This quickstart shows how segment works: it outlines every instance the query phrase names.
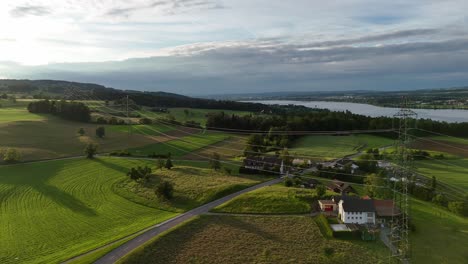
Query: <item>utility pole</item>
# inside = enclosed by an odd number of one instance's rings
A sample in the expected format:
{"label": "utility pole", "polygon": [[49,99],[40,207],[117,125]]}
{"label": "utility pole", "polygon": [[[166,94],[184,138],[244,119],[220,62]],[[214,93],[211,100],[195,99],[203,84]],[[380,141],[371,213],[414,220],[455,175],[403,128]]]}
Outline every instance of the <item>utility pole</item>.
{"label": "utility pole", "polygon": [[128,136],[127,143],[127,151],[129,150],[131,127],[131,121],[129,117],[129,97],[127,94],[126,99],[126,109],[127,125],[127,132]]}
{"label": "utility pole", "polygon": [[[409,145],[411,138],[408,132],[412,127],[410,127],[410,122],[416,122],[417,118],[417,114],[407,107],[408,103],[406,98],[403,98],[402,108],[393,116],[397,119],[398,127],[398,138],[395,145],[396,149],[397,165],[395,168],[394,172],[396,180],[393,186],[393,197],[394,207],[399,206],[400,214],[392,217],[391,232],[391,236],[390,240],[395,250],[392,254],[393,259],[396,259],[403,263],[409,263],[410,259],[409,222],[410,205],[409,190],[413,183],[412,154]],[[397,184],[400,183],[400,188]]]}

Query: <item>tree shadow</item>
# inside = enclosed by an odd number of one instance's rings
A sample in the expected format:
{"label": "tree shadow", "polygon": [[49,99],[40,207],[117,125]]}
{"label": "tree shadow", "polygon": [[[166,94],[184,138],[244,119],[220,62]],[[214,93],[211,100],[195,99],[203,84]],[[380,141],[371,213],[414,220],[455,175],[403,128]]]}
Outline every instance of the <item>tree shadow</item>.
{"label": "tree shadow", "polygon": [[[15,172],[19,175],[0,177],[0,184],[8,184],[14,186],[0,196],[0,201],[4,201],[9,197],[15,194],[15,190],[22,186],[27,188],[29,187],[40,193],[42,195],[48,198],[55,203],[74,212],[88,216],[95,216],[97,215],[96,211],[74,196],[52,185],[48,184],[48,180],[63,167],[60,162],[48,167],[44,171],[40,171],[44,168],[37,168],[33,171],[30,167],[33,164],[21,165],[16,165],[16,170],[25,170],[21,172]],[[40,179],[30,179],[33,177],[37,177]],[[40,164],[44,166],[48,164]],[[7,170],[7,173],[12,171]],[[35,175],[30,175],[35,172]]]}
{"label": "tree shadow", "polygon": [[[110,169],[124,173],[127,173],[130,169],[130,168],[119,165],[105,160],[106,159],[97,158],[93,158],[95,159],[91,159],[91,161],[96,162]],[[142,165],[144,164],[140,164],[140,166]]]}

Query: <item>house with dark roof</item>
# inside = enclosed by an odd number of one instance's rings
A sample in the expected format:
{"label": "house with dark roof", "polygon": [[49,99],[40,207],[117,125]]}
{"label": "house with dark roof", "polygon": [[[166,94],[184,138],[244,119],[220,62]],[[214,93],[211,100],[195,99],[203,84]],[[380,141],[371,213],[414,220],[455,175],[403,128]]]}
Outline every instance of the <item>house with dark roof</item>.
{"label": "house with dark roof", "polygon": [[338,212],[340,220],[344,223],[365,224],[376,224],[376,210],[374,206],[374,200],[365,200],[357,198],[351,197],[342,196],[338,203]]}
{"label": "house with dark roof", "polygon": [[345,183],[338,180],[334,180],[330,182],[329,182],[327,186],[327,189],[337,193],[347,193],[354,192],[354,190],[352,186],[351,187],[349,183]]}
{"label": "house with dark roof", "polygon": [[243,166],[248,169],[259,170],[272,170],[276,168],[280,168],[282,164],[282,159],[274,156],[250,156],[245,158],[243,162]]}

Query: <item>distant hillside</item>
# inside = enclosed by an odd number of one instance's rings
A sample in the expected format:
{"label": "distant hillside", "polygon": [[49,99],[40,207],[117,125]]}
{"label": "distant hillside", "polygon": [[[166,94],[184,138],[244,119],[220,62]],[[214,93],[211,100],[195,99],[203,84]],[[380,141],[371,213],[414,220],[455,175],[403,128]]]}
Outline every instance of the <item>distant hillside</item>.
{"label": "distant hillside", "polygon": [[196,108],[219,109],[250,111],[263,111],[272,110],[271,106],[255,103],[246,103],[223,100],[219,100],[195,98],[177,94],[164,92],[145,92],[130,90],[120,90],[103,86],[99,84],[71,82],[59,80],[16,80],[6,79],[0,81],[0,93],[14,94],[18,96],[40,98],[79,100],[88,100],[92,99],[107,100],[118,100],[128,95],[134,101],[140,105],[152,107],[183,107]]}

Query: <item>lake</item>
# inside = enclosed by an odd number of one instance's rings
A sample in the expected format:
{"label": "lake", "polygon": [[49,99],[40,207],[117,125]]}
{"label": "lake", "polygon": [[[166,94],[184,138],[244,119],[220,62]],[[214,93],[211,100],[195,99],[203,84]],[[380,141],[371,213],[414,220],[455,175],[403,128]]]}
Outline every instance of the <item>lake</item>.
{"label": "lake", "polygon": [[[305,107],[327,109],[334,111],[345,111],[347,110],[355,114],[357,114],[375,117],[384,116],[391,117],[400,110],[397,108],[383,107],[366,104],[342,102],[314,101],[301,101],[279,100],[256,100],[247,102],[253,102],[267,104],[289,105],[288,104],[307,106]],[[468,110],[435,109],[414,109],[412,110],[418,114],[418,118],[430,119],[438,121],[455,122],[468,122]]]}

